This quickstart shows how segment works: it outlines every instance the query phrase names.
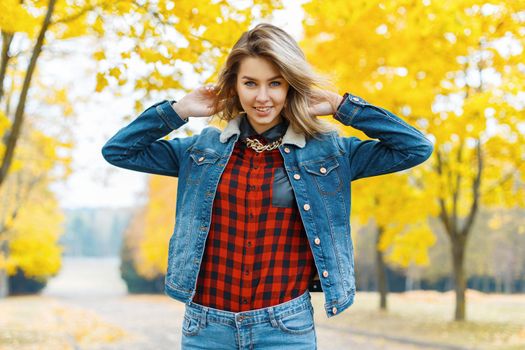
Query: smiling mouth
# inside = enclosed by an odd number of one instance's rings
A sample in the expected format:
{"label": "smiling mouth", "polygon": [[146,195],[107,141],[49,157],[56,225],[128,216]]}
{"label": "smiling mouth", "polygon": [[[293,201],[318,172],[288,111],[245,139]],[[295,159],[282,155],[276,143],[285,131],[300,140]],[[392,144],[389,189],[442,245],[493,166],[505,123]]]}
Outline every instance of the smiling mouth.
{"label": "smiling mouth", "polygon": [[263,112],[270,110],[272,107],[263,107],[265,108],[259,107],[253,107],[257,110]]}

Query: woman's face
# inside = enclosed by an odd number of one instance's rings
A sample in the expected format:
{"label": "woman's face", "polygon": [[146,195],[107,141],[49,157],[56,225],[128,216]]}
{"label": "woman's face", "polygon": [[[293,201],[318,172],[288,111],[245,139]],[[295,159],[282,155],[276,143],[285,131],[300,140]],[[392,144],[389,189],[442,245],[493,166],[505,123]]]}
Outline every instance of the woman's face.
{"label": "woman's face", "polygon": [[282,77],[279,71],[275,65],[266,59],[259,57],[246,57],[240,62],[236,85],[236,91],[239,97],[240,102],[252,127],[260,134],[281,122],[282,118],[280,114],[284,106],[289,86],[286,80]]}

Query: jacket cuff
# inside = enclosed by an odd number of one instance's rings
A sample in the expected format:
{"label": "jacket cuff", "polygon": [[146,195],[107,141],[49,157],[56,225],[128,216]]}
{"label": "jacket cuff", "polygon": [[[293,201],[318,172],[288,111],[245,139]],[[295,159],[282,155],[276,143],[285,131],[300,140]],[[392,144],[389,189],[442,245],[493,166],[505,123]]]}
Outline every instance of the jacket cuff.
{"label": "jacket cuff", "polygon": [[353,95],[349,93],[345,93],[343,99],[338,108],[336,112],[333,116],[336,120],[340,121],[341,123],[348,126],[351,125],[353,118],[361,112],[369,103],[363,99],[357,96]]}
{"label": "jacket cuff", "polygon": [[177,101],[172,100],[172,101],[165,100],[155,105],[155,108],[160,118],[172,129],[177,129],[188,122],[188,119],[183,119],[177,114],[172,105],[172,103]]}

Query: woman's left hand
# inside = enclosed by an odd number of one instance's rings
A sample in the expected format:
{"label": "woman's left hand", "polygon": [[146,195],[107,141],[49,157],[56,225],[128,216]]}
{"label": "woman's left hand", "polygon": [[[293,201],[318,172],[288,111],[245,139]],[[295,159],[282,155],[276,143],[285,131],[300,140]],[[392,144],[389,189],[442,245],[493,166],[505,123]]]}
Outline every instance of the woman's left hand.
{"label": "woman's left hand", "polygon": [[331,91],[325,90],[313,90],[311,95],[310,100],[309,112],[310,116],[320,116],[333,114],[337,111],[337,107],[338,107],[343,98],[343,97],[338,94]]}

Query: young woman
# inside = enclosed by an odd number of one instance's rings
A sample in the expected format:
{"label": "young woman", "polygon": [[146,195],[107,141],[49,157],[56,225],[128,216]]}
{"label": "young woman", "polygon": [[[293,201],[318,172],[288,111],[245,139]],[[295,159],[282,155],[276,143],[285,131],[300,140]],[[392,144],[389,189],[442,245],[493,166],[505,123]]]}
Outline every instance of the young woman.
{"label": "young woman", "polygon": [[[294,39],[280,28],[263,23],[244,33],[233,47],[215,85],[201,86],[178,101],[163,101],[150,107],[110,139],[102,149],[103,157],[113,165],[137,171],[178,177],[176,224],[170,241],[165,290],[169,296],[185,303],[182,349],[316,349],[316,337],[309,291],[324,291],[326,317],[340,314],[353,303],[355,292],[354,266],[350,222],[350,182],[357,179],[395,172],[412,167],[425,161],[433,151],[433,145],[422,133],[392,113],[349,93],[342,96],[323,87],[328,80],[314,73]],[[223,130],[208,126],[198,135],[167,140],[161,138],[182,126],[192,117],[217,116],[228,122]],[[340,123],[360,130],[375,140],[361,140],[355,137],[341,137],[317,116],[332,115]]]}

